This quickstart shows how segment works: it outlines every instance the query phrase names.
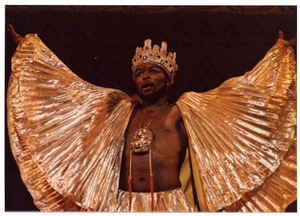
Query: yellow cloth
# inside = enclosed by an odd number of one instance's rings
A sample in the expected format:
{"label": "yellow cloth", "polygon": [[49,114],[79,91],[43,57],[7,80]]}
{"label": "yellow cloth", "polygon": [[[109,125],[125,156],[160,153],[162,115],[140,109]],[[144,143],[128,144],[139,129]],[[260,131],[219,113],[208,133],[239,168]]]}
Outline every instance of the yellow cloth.
{"label": "yellow cloth", "polygon": [[[27,35],[19,45],[12,59],[12,73],[9,84],[7,100],[8,112],[8,128],[12,151],[19,168],[23,181],[31,194],[37,207],[44,211],[57,211],[62,210],[114,211],[118,211],[118,190],[121,159],[124,143],[124,135],[131,113],[137,103],[122,91],[95,86],[81,79],[71,71],[48,49],[36,35]],[[183,182],[182,189],[193,206],[198,206],[192,201],[197,200],[201,211],[215,211],[220,209],[228,211],[283,211],[287,205],[296,199],[296,148],[295,135],[296,116],[295,101],[295,61],[292,49],[285,40],[278,40],[277,44],[269,51],[264,59],[250,72],[241,77],[230,79],[214,90],[204,93],[187,92],[176,103],[180,108],[189,139],[189,151],[180,178]],[[195,185],[197,197],[191,196]],[[193,178],[189,173],[191,169]]]}

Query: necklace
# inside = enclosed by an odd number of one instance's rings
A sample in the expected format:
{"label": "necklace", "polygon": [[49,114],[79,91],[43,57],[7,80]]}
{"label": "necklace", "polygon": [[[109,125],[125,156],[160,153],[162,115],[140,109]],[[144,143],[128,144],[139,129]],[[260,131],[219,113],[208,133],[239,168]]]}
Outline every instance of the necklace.
{"label": "necklace", "polygon": [[166,103],[159,107],[156,107],[152,109],[147,109],[141,108],[141,109],[144,113],[148,113],[158,109],[160,110],[162,108],[168,103],[166,101]]}
{"label": "necklace", "polygon": [[[153,133],[148,129],[150,126],[152,122],[158,113],[167,103],[166,103],[160,107],[150,110],[153,111],[157,109],[158,109],[154,116],[152,117],[150,121],[147,125],[146,127],[142,128],[142,126],[143,112],[142,114],[141,121],[140,119],[139,129],[137,129],[133,138],[130,145],[130,163],[128,179],[129,197],[129,211],[131,211],[132,195],[132,153],[138,154],[141,153],[148,153],[149,151],[149,159],[150,177],[150,181],[151,203],[151,210],[154,211],[154,193],[153,174],[152,170],[151,153],[151,145],[153,138]],[[141,111],[145,112],[143,109]],[[150,111],[147,110],[149,113]]]}

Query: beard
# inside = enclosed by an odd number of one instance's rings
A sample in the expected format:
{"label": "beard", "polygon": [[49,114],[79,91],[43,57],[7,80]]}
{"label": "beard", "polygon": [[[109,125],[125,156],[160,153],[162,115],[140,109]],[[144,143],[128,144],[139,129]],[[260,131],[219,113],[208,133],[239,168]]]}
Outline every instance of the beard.
{"label": "beard", "polygon": [[146,94],[144,94],[138,91],[138,94],[140,98],[144,101],[150,102],[151,103],[155,103],[157,102],[167,94],[167,87],[166,82],[163,87],[157,91],[152,93]]}

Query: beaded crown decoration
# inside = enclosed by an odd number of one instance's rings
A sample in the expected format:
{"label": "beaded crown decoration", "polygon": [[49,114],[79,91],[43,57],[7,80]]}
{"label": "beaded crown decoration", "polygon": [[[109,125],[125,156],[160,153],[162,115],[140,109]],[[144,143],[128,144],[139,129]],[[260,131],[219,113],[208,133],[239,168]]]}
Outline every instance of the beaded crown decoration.
{"label": "beaded crown decoration", "polygon": [[174,53],[169,52],[167,56],[167,43],[162,41],[161,48],[157,45],[153,45],[153,50],[151,47],[151,39],[147,39],[144,43],[144,47],[137,47],[136,50],[135,54],[132,60],[133,79],[135,79],[135,71],[138,66],[144,63],[152,63],[157,65],[163,68],[167,73],[168,74],[171,81],[173,84],[173,79],[175,75],[175,73],[178,69],[178,67],[176,63],[176,55],[175,51]]}

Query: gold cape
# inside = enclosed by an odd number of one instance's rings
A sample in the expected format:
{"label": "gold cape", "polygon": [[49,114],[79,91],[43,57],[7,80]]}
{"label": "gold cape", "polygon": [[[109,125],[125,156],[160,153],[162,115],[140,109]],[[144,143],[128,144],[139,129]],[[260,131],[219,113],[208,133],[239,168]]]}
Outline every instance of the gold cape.
{"label": "gold cape", "polygon": [[[124,143],[124,134],[136,102],[122,91],[96,86],[81,79],[63,64],[43,43],[35,33],[25,36],[17,48],[12,60],[12,72],[9,83],[7,99],[8,119],[8,128],[12,152],[19,167],[22,179],[32,196],[35,204],[41,211],[116,211],[121,160]],[[288,41],[279,39],[262,60],[251,71],[240,77],[229,79],[216,89],[203,93],[188,92],[181,96],[176,104],[180,108],[189,140],[189,150],[181,171],[182,189],[193,206],[197,210],[194,200],[198,201],[201,211],[284,211],[287,206],[297,198],[296,125],[296,64],[293,50]],[[193,195],[192,184],[196,187],[197,200]]]}

